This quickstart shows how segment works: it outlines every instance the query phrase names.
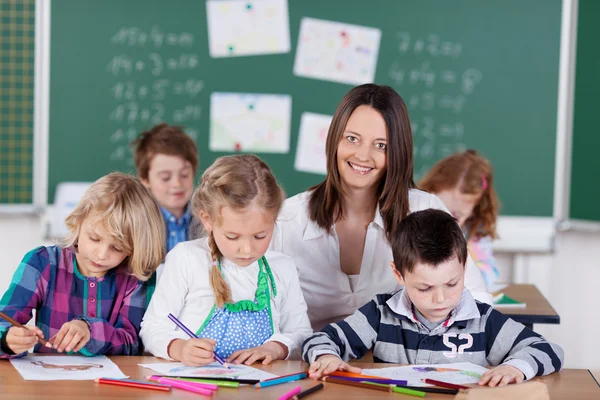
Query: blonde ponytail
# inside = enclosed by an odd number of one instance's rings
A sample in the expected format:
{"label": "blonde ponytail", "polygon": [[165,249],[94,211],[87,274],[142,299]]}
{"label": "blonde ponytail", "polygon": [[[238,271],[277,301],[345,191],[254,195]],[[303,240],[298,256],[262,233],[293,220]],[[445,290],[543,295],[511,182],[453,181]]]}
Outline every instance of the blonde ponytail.
{"label": "blonde ponytail", "polygon": [[219,268],[218,267],[218,262],[220,254],[214,238],[213,232],[210,232],[208,240],[209,247],[211,252],[211,256],[213,263],[210,274],[210,282],[215,298],[216,305],[218,308],[222,308],[226,302],[232,302],[231,289],[230,287],[223,277]]}

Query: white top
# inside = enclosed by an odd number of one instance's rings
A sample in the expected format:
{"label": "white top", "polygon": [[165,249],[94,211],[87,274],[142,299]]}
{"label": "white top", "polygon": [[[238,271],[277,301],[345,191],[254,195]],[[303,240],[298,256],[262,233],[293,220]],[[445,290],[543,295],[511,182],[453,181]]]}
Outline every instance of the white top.
{"label": "white top", "polygon": [[[340,320],[350,315],[357,309],[368,302],[378,294],[394,291],[400,287],[388,265],[393,259],[391,248],[385,236],[383,220],[378,208],[373,221],[368,226],[359,278],[353,290],[348,276],[341,270],[338,238],[334,226],[329,235],[308,217],[309,192],[304,192],[286,200],[278,218],[270,248],[292,257],[298,268],[301,286],[308,306],[308,315],[314,329],[319,330],[328,323]],[[491,304],[492,296],[488,293],[480,272],[469,256],[466,267],[465,285],[476,299]],[[410,189],[409,194],[410,212],[433,208],[448,211],[441,200],[435,196],[416,189]]]}
{"label": "white top", "polygon": [[[206,238],[178,243],[167,255],[162,275],[142,322],[140,336],[146,349],[153,355],[171,360],[166,350],[171,341],[178,338],[186,340],[190,338],[167,317],[170,312],[194,333],[201,327],[214,305],[214,297],[209,278],[212,261]],[[306,312],[306,304],[301,290],[295,265],[291,258],[279,253],[268,251],[265,255],[274,277],[278,295],[271,299],[272,316],[275,333],[266,341],[277,341],[288,347],[288,356],[301,346],[303,342],[312,332]],[[239,267],[227,259],[221,258],[221,265],[224,276],[231,288],[233,301],[254,300],[259,269],[258,261],[246,267]]]}

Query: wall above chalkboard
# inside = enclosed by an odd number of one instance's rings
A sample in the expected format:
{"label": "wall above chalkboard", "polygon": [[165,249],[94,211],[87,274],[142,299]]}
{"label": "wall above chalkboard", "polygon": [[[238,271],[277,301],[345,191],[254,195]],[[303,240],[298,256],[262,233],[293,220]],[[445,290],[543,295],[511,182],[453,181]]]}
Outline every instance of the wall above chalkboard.
{"label": "wall above chalkboard", "polygon": [[445,2],[433,1],[345,0],[342,7],[338,2],[314,0],[289,1],[289,52],[284,40],[275,54],[235,56],[210,57],[206,2],[194,0],[171,2],[156,0],[105,1],[81,0],[56,0],[51,3],[51,25],[48,200],[53,202],[55,186],[62,181],[91,181],[113,170],[134,171],[128,143],[141,131],[160,121],[185,126],[198,143],[201,171],[217,157],[229,153],[211,145],[211,100],[224,98],[219,93],[271,94],[290,99],[290,116],[288,149],[282,142],[280,152],[257,152],[268,162],[290,196],[323,179],[323,175],[295,170],[301,120],[324,123],[353,84],[299,75],[295,64],[301,26],[306,21],[328,21],[368,28],[379,33],[374,82],[393,86],[407,102],[415,140],[415,171],[419,176],[443,156],[468,147],[477,148],[494,163],[503,215],[552,217],[555,164],[561,0],[496,0],[483,3],[477,0]]}

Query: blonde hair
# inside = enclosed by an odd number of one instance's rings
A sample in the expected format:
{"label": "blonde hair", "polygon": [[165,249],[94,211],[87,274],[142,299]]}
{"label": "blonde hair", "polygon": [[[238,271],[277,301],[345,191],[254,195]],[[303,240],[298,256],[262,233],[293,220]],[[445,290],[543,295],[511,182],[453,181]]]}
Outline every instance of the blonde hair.
{"label": "blonde hair", "polygon": [[480,238],[486,236],[497,238],[496,225],[499,203],[494,187],[493,168],[489,161],[474,150],[468,150],[448,156],[436,163],[419,183],[420,188],[431,193],[435,194],[445,190],[452,190],[456,187],[461,193],[481,196],[471,215],[466,221],[467,237]]}
{"label": "blonde hair", "polygon": [[156,202],[146,187],[135,177],[115,171],[99,179],[90,186],[77,206],[65,220],[70,233],[64,240],[64,245],[77,248],[82,223],[92,212],[97,213],[104,228],[119,247],[129,254],[127,262],[130,272],[140,280],[145,281],[150,277],[164,258],[165,254],[166,231],[161,212]]}
{"label": "blonde hair", "polygon": [[[202,210],[215,222],[220,223],[221,219],[221,208],[226,206],[238,210],[246,208],[254,202],[263,210],[272,212],[274,217],[278,214],[285,197],[283,190],[278,184],[268,165],[255,155],[246,154],[242,155],[225,156],[218,158],[202,175],[200,184],[193,194],[191,202],[193,215],[198,216]],[[213,263],[210,274],[210,281],[215,297],[216,305],[220,308],[227,302],[231,302],[231,289],[222,276],[217,264],[221,253],[216,244],[212,230],[207,237]]]}

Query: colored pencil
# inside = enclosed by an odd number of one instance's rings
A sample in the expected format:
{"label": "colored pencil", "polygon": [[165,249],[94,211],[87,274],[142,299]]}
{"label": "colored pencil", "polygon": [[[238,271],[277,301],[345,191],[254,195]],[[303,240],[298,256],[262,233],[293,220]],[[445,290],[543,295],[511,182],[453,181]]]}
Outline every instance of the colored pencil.
{"label": "colored pencil", "polygon": [[[4,313],[0,311],[0,317],[15,326],[18,327],[27,329],[26,327]],[[49,348],[52,348],[52,346],[48,341],[43,338],[37,337],[41,344]]]}
{"label": "colored pencil", "polygon": [[384,384],[406,386],[408,382],[405,380],[397,380],[382,378],[361,378],[353,377],[335,376],[336,378],[341,379],[352,381],[360,382],[364,382],[364,381]]}
{"label": "colored pencil", "polygon": [[382,379],[382,377],[378,376],[365,375],[341,371],[335,371],[330,374],[331,376],[342,377],[350,377],[372,379]]}
{"label": "colored pencil", "polygon": [[180,375],[176,376],[164,375],[152,375],[150,378],[154,379],[155,378],[165,377],[168,378],[191,379],[210,380],[230,382],[236,382],[240,384],[250,384],[254,385],[261,381],[257,379],[245,379],[229,377],[224,377],[208,376],[204,377],[200,376],[190,376]]}
{"label": "colored pencil", "polygon": [[211,390],[199,387],[194,384],[190,382],[181,381],[173,380],[168,380],[168,378],[159,378],[158,382],[163,383],[168,382],[169,385],[176,388],[208,396],[212,395],[213,391]]}
{"label": "colored pencil", "polygon": [[294,381],[308,378],[307,377],[307,372],[302,372],[304,373],[300,373],[292,375],[276,378],[268,380],[262,381],[254,385],[255,388],[263,388],[276,385]]}
{"label": "colored pencil", "polygon": [[100,384],[107,384],[121,386],[137,388],[154,390],[165,391],[170,391],[172,386],[160,384],[155,384],[143,381],[130,380],[126,379],[115,379],[103,378],[99,378],[94,381]]}
{"label": "colored pencil", "polygon": [[323,383],[319,383],[319,384],[312,387],[306,390],[301,392],[292,398],[292,400],[298,400],[324,388],[324,384]]}
{"label": "colored pencil", "polygon": [[295,373],[278,376],[277,377],[264,380],[261,381],[261,383],[279,379],[303,374],[307,374],[307,372],[305,371],[298,371],[300,372],[295,372]]}
{"label": "colored pencil", "polygon": [[289,400],[302,391],[302,387],[300,386],[298,386],[287,392],[278,398],[278,400]]}
{"label": "colored pencil", "polygon": [[218,386],[214,384],[209,384],[198,382],[193,382],[182,380],[171,378],[160,378],[158,382],[170,385],[174,382],[182,382],[191,384],[201,388],[209,390],[214,391],[218,390]]}
{"label": "colored pencil", "polygon": [[[173,322],[189,336],[192,338],[198,338],[198,336],[196,335],[190,330],[180,321],[172,314],[170,312],[167,317]],[[227,363],[219,356],[214,352],[213,351],[213,355],[216,361],[218,362],[226,368],[229,369],[229,367]]]}
{"label": "colored pencil", "polygon": [[410,395],[419,397],[423,397],[425,396],[425,392],[418,390],[409,389],[404,387],[398,386],[391,386],[383,384],[370,382],[363,382],[369,385],[370,385],[382,387],[386,387],[390,388],[392,392]]}
{"label": "colored pencil", "polygon": [[424,382],[427,383],[446,388],[459,390],[464,389],[469,389],[469,387],[467,386],[446,382],[430,379],[424,379]]}
{"label": "colored pencil", "polygon": [[178,379],[186,381],[217,385],[217,386],[221,387],[225,387],[238,388],[240,384],[239,382],[222,381],[206,379],[184,378],[172,378],[174,379]]}
{"label": "colored pencil", "polygon": [[346,380],[341,379],[329,376],[325,376],[322,380],[329,383],[334,383],[349,386],[357,387],[361,388],[381,391],[392,392],[392,387],[388,385],[371,384],[365,383]]}

